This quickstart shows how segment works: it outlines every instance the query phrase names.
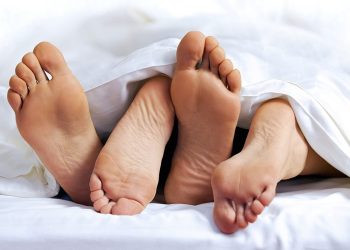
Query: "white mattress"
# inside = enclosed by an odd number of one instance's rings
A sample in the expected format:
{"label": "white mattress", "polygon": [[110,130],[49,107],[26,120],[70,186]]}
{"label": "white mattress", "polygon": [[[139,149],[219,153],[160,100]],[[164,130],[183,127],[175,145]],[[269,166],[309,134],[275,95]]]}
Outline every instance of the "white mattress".
{"label": "white mattress", "polygon": [[68,201],[48,198],[20,198],[5,196],[0,196],[0,250],[33,249],[37,250],[76,249],[92,250],[97,249],[118,249],[122,250],[141,249],[149,250],[158,249],[178,250],[229,249],[264,249],[275,250],[288,249],[292,250],[301,249],[332,249],[336,250],[349,249],[350,241],[349,233],[350,229],[350,183],[348,179],[342,179],[314,180],[300,180],[280,184],[277,196],[256,222],[244,230],[231,235],[225,235],[219,232],[215,226],[211,214],[213,204],[209,203],[196,206],[178,205],[150,204],[141,215],[133,216],[118,216],[98,214],[90,207],[82,206]]}
{"label": "white mattress", "polygon": [[[223,235],[216,228],[211,218],[212,203],[197,206],[150,204],[142,214],[132,217],[113,216],[97,214],[90,208],[62,200],[34,197],[50,197],[57,193],[58,187],[52,177],[42,166],[28,146],[23,142],[16,131],[13,114],[6,103],[7,80],[14,71],[14,67],[24,53],[31,50],[36,43],[43,40],[51,41],[63,51],[69,65],[87,90],[111,80],[108,75],[122,59],[132,51],[166,38],[180,38],[189,30],[200,30],[207,34],[220,36],[221,41],[228,41],[225,32],[234,30],[241,43],[232,45],[243,49],[230,53],[242,59],[244,81],[257,82],[269,77],[268,64],[283,62],[284,56],[269,46],[265,51],[256,50],[257,55],[272,54],[271,63],[244,54],[247,42],[270,43],[257,35],[266,32],[267,36],[276,31],[267,29],[266,23],[273,22],[291,30],[286,34],[281,28],[281,38],[273,41],[287,52],[296,44],[295,35],[305,35],[308,39],[302,52],[304,56],[317,55],[311,58],[313,63],[326,58],[330,58],[325,68],[330,71],[339,69],[333,78],[350,79],[349,56],[340,57],[342,64],[338,64],[336,55],[349,55],[350,34],[348,30],[349,18],[346,1],[304,1],[255,1],[205,0],[199,5],[194,1],[183,0],[174,5],[164,1],[73,1],[63,0],[56,3],[38,0],[33,2],[13,1],[0,3],[0,46],[1,50],[0,65],[0,193],[12,196],[0,195],[0,249],[168,249],[348,249],[350,245],[348,234],[350,230],[350,179],[312,180],[305,184],[295,181],[284,183],[278,189],[279,193],[270,206],[253,225],[233,235]],[[305,65],[304,70],[292,73],[287,76],[297,82],[312,70],[319,70],[311,63],[307,64],[297,56],[293,60]],[[309,44],[318,39],[323,41],[317,45],[334,45],[330,51],[319,51]],[[259,19],[253,32],[245,32],[245,25]],[[221,25],[235,17],[234,27]],[[289,67],[273,72],[284,76]],[[344,151],[349,145],[349,141],[345,141]],[[341,116],[347,123],[347,116]],[[349,164],[340,166],[346,168]],[[31,197],[19,198],[14,196]]]}

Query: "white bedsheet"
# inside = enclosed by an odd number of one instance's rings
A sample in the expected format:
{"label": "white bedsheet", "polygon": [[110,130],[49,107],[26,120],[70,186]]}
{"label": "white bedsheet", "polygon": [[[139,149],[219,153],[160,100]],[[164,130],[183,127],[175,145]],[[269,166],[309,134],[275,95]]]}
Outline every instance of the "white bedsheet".
{"label": "white bedsheet", "polygon": [[205,250],[238,249],[299,250],[303,249],[316,250],[344,250],[349,249],[350,239],[348,235],[350,228],[350,184],[348,179],[330,179],[325,181],[316,180],[309,182],[302,181],[290,183],[283,183],[279,188],[279,193],[272,203],[259,218],[256,223],[249,226],[246,230],[240,231],[232,235],[224,235],[218,231],[212,219],[211,213],[213,205],[209,203],[197,206],[150,204],[143,213],[134,217],[105,215],[94,212],[91,207],[81,206],[68,201],[45,198],[20,198],[5,196],[0,196],[0,250],[30,249],[41,250],[75,249],[94,250],[98,249],[143,250],[165,249],[170,250]]}

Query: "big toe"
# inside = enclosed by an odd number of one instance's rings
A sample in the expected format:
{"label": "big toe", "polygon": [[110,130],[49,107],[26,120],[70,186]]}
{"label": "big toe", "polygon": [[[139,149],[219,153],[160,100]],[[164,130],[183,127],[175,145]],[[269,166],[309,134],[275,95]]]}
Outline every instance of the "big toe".
{"label": "big toe", "polygon": [[111,212],[112,214],[121,215],[135,215],[140,213],[146,208],[141,203],[135,200],[126,198],[120,198],[115,204],[112,208]]}
{"label": "big toe", "polygon": [[213,214],[214,220],[218,228],[224,233],[230,234],[234,232],[238,229],[238,227],[236,223],[236,213],[235,209],[232,204],[234,204],[233,203],[226,199],[215,199]]}
{"label": "big toe", "polygon": [[186,34],[181,41],[177,49],[177,63],[176,67],[178,70],[195,69],[196,66],[200,63],[201,63],[204,51],[205,41],[205,37],[201,32],[195,31],[193,31]]}
{"label": "big toe", "polygon": [[40,42],[34,49],[34,53],[38,59],[43,69],[49,73],[54,77],[58,75],[63,75],[70,72],[70,71],[61,52],[53,45],[51,43],[45,42]]}

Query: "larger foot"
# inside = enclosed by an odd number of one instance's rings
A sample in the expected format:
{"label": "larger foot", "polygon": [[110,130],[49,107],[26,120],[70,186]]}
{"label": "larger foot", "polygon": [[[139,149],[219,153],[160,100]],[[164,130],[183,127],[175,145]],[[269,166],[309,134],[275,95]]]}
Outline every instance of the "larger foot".
{"label": "larger foot", "polygon": [[140,90],[126,113],[116,126],[97,159],[95,168],[90,181],[91,199],[94,203],[94,208],[101,213],[106,213],[131,215],[140,213],[145,207],[155,196],[158,181],[161,162],[166,144],[171,134],[173,126],[174,112],[170,97],[170,80],[165,77],[157,77],[148,81]]}
{"label": "larger foot", "polygon": [[205,37],[201,32],[190,32],[182,39],[177,50],[177,64],[171,87],[171,96],[179,123],[178,143],[173,159],[172,167],[165,186],[165,198],[168,203],[180,203],[195,204],[212,201],[213,197],[210,181],[213,169],[221,162],[225,160],[230,156],[234,134],[240,110],[240,72],[234,69],[231,62],[225,58],[224,51],[213,37]]}
{"label": "larger foot", "polygon": [[[16,75],[10,79],[10,88],[8,92],[8,101],[15,112],[18,129],[23,137],[35,151],[43,163],[55,177],[58,182],[74,201],[85,204],[89,204],[89,178],[101,146],[100,141],[95,131],[90,115],[86,97],[80,84],[68,68],[61,53],[51,44],[44,42],[36,46],[33,53],[26,54],[16,68]],[[51,73],[52,79],[48,80],[43,70]]]}

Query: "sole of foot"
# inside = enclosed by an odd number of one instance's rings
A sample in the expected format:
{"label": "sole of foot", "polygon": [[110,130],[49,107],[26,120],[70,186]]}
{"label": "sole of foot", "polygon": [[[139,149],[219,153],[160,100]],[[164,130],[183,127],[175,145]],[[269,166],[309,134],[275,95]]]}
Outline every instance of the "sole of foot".
{"label": "sole of foot", "polygon": [[103,149],[98,157],[90,182],[91,199],[93,203],[95,210],[105,214],[132,215],[137,214],[143,211],[147,204],[151,202],[155,195],[158,181],[161,162],[166,144],[170,137],[173,128],[174,116],[174,111],[170,96],[170,79],[162,76],[149,79],[139,91],[128,110],[116,126]]}
{"label": "sole of foot", "polygon": [[246,142],[242,151],[236,155],[220,164],[215,170],[212,177],[212,184],[214,196],[214,219],[219,229],[225,233],[232,233],[240,229],[247,227],[249,223],[253,223],[274,198],[277,183],[283,179],[289,179],[301,174],[310,174],[317,173],[317,169],[310,169],[316,166],[329,168],[326,162],[316,155],[316,153],[310,148],[298,126],[292,109],[289,105],[287,101],[280,99],[274,99],[263,104],[258,109],[253,118]]}
{"label": "sole of foot", "polygon": [[177,203],[196,204],[213,201],[213,196],[211,186],[211,175],[215,167],[230,156],[234,134],[240,111],[240,98],[239,94],[241,85],[240,73],[225,56],[224,50],[219,45],[216,39],[212,37],[205,37],[201,32],[189,32],[181,41],[177,50],[177,63],[171,86],[171,96],[178,121],[179,132],[177,146],[173,158],[171,170],[166,183],[164,192],[167,203]]}
{"label": "sole of foot", "polygon": [[[71,72],[59,50],[50,43],[42,42],[35,47],[33,52],[27,53],[16,67],[16,75],[12,76],[9,82],[8,101],[16,115],[16,120],[19,131],[23,137],[36,153],[44,165],[54,176],[58,182],[74,201],[85,204],[90,204],[89,195],[89,177],[92,171],[96,158],[101,147],[100,141],[94,128],[90,115],[87,99],[79,82]],[[49,81],[44,71],[48,72],[53,77]]]}

